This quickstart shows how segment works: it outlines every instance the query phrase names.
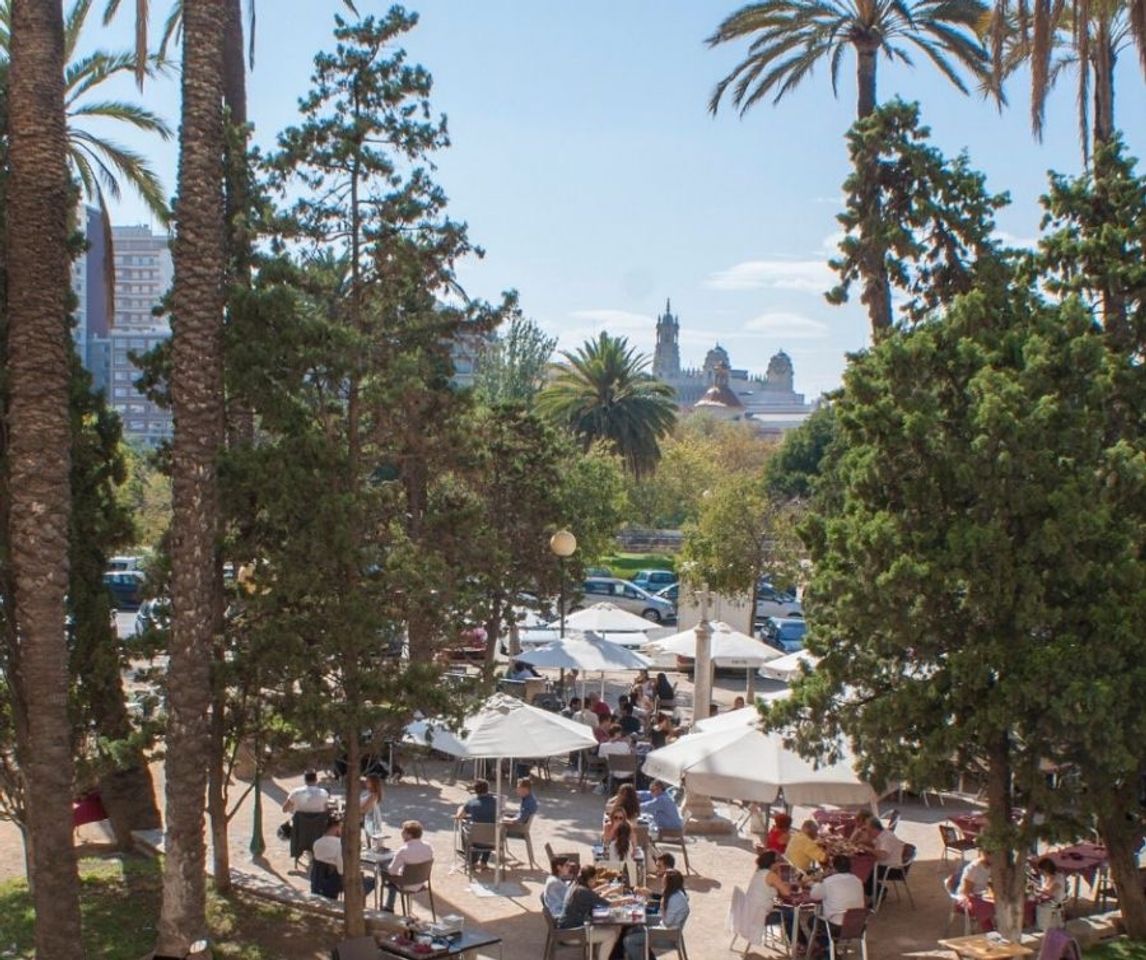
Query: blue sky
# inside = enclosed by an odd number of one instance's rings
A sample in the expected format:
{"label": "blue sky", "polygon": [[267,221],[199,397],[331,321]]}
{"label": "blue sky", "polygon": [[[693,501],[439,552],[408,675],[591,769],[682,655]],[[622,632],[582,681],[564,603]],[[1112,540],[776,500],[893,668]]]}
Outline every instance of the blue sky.
{"label": "blue sky", "polygon": [[[743,119],[724,109],[714,119],[705,108],[713,86],[739,58],[740,48],[708,49],[702,41],[734,5],[704,0],[428,0],[410,5],[422,18],[405,46],[435,77],[434,107],[448,115],[453,147],[439,157],[438,178],[487,257],[463,265],[459,276],[468,293],[493,299],[502,289],[517,288],[524,310],[570,349],[601,329],[624,335],[651,355],[654,318],[669,296],[680,318],[682,360],[696,365],[717,340],[728,348],[734,365],[762,372],[770,356],[782,347],[794,358],[797,388],[811,398],[838,385],[846,354],[867,342],[866,321],[858,304],[835,308],[824,302],[846,160],[843,135],[855,116],[854,58],[844,60],[839,101],[832,99],[827,70],[819,70],[777,107],[761,103]],[[1036,236],[1047,169],[1076,173],[1080,165],[1071,75],[1051,100],[1044,143],[1036,144],[1029,131],[1025,77],[1016,78],[1009,91],[1011,106],[1001,113],[978,97],[963,97],[920,58],[915,71],[880,63],[880,96],[919,100],[938,146],[950,154],[966,148],[994,190],[1009,190],[1015,203],[1000,219],[1000,229],[1016,239]],[[250,112],[261,144],[293,120],[316,51],[329,45],[335,0],[259,0],[256,63],[250,82]],[[1121,62],[1115,109],[1136,154],[1143,148],[1144,88],[1132,51]],[[148,85],[143,99],[176,126],[179,114],[176,81]],[[116,134],[151,153],[169,191],[175,186],[176,149]],[[101,32],[93,16],[90,43],[109,46],[130,44],[128,18]],[[147,222],[140,203],[126,196],[117,211],[118,223]],[[388,5],[358,0],[359,11],[382,13]]]}

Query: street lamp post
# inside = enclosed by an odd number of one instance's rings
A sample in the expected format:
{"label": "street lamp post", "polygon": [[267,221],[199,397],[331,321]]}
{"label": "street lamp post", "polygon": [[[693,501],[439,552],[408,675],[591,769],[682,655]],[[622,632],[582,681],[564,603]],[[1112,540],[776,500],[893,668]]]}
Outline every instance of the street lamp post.
{"label": "street lamp post", "polygon": [[559,634],[562,640],[565,636],[566,603],[565,598],[565,561],[575,553],[577,546],[577,542],[575,536],[567,530],[563,529],[552,535],[549,542],[551,552],[558,558],[560,571],[560,627]]}

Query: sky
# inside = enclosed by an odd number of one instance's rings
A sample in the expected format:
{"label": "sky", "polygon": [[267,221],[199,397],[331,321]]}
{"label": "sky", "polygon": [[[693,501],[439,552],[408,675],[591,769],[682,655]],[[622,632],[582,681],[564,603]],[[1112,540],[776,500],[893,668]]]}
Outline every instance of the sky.
{"label": "sky", "polygon": [[[471,238],[486,250],[486,257],[461,264],[458,278],[469,295],[494,300],[504,290],[518,290],[523,310],[570,351],[601,330],[624,336],[651,357],[656,317],[671,297],[685,366],[698,366],[717,341],[729,351],[733,366],[760,373],[781,348],[793,358],[796,388],[811,400],[839,385],[847,354],[868,344],[867,321],[859,303],[830,307],[822,295],[834,282],[827,264],[837,241],[841,185],[848,172],[844,136],[855,112],[854,57],[845,57],[838,100],[833,99],[827,69],[817,70],[777,106],[764,101],[742,118],[732,109],[706,110],[712,88],[743,56],[743,44],[709,49],[703,41],[735,6],[715,0],[426,0],[408,5],[422,18],[404,45],[434,76],[433,107],[448,116],[452,147],[437,157],[437,178],[450,196],[452,216],[469,222]],[[918,100],[937,146],[950,155],[966,149],[993,191],[1009,191],[1014,202],[999,218],[1000,232],[1026,243],[1037,235],[1047,170],[1076,174],[1081,167],[1072,74],[1050,100],[1043,143],[1030,136],[1026,76],[1015,77],[1003,112],[977,95],[963,96],[920,56],[914,70],[880,61],[879,97]],[[265,146],[295,118],[298,98],[306,92],[314,54],[330,46],[336,0],[258,0],[256,60],[248,95],[256,142]],[[1134,154],[1143,152],[1146,97],[1136,57],[1128,50],[1119,65],[1116,110]],[[178,126],[178,78],[151,82],[140,95],[127,80],[114,94],[139,99]],[[176,147],[115,130],[116,139],[148,152],[170,193],[175,189]],[[129,18],[102,29],[93,15],[85,44],[113,49],[131,46]],[[141,203],[126,194],[113,214],[118,224],[150,222]],[[357,0],[359,12],[382,14],[389,4]],[[152,15],[167,16],[161,1]]]}

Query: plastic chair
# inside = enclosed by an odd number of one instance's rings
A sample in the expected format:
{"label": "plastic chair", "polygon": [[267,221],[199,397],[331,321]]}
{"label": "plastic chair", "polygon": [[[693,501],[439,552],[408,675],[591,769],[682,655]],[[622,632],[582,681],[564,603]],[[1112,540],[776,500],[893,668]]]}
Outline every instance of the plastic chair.
{"label": "plastic chair", "polygon": [[670,846],[679,847],[682,852],[686,874],[692,873],[688,857],[687,838],[684,826],[676,830],[664,828],[660,828],[656,842],[656,847]]}
{"label": "plastic chair", "polygon": [[319,812],[295,812],[292,817],[290,845],[290,853],[297,869],[299,860],[304,853],[311,853],[314,841],[323,836],[329,823],[329,815],[324,811]]}
{"label": "plastic chair", "polygon": [[747,942],[742,955],[747,956],[753,945],[760,944],[767,946],[770,939],[776,939],[782,944],[786,941],[782,914],[776,909],[769,910],[762,923],[750,916],[746,893],[739,886],[734,886],[726,926],[733,935],[728,950],[733,950],[736,940],[741,937]]}
{"label": "plastic chair", "polygon": [[403,914],[407,916],[411,915],[410,905],[412,896],[423,891],[427,891],[431,908],[432,917],[436,922],[436,907],[433,894],[431,879],[433,860],[421,863],[404,865],[401,874],[395,877],[387,878],[386,882],[397,890],[401,899]]}
{"label": "plastic chair", "polygon": [[948,824],[939,824],[938,826],[943,844],[942,861],[946,862],[949,851],[954,851],[959,854],[961,862],[965,862],[967,852],[976,848],[978,843],[975,839],[964,836],[955,826]]}
{"label": "plastic chair", "polygon": [[863,960],[867,960],[866,937],[866,927],[869,913],[864,907],[846,910],[838,934],[834,934],[831,923],[824,922],[828,933],[829,955],[830,960],[836,960],[838,947],[842,956],[844,945],[858,943],[860,947],[860,953]]}
{"label": "plastic chair", "polygon": [[586,750],[581,752],[579,759],[580,765],[580,771],[578,783],[579,787],[583,789],[586,779],[601,780],[608,774],[608,766],[605,758],[597,756],[595,751]]}
{"label": "plastic chair", "polygon": [[343,890],[342,878],[335,866],[322,861],[312,860],[310,870],[310,892],[337,901]]}
{"label": "plastic chair", "polygon": [[683,936],[683,928],[673,928],[658,926],[650,926],[645,929],[651,954],[653,945],[667,947],[676,951],[681,960],[689,960]]}
{"label": "plastic chair", "polygon": [[574,947],[583,953],[587,952],[589,940],[587,927],[562,928],[557,925],[556,921],[542,897],[542,912],[546,923],[547,931],[546,942],[543,955],[544,960],[551,960],[556,950],[561,947]]}
{"label": "plastic chair", "polygon": [[503,825],[501,847],[501,854],[508,858],[507,843],[508,839],[524,839],[529,865],[532,869],[537,867],[533,851],[531,839],[531,823],[534,816],[530,816],[524,823],[508,823]]}
{"label": "plastic chair", "polygon": [[901,812],[897,809],[892,809],[888,815],[887,819],[886,828],[894,832],[901,818]]}
{"label": "plastic chair", "polygon": [[337,945],[332,951],[332,960],[377,960],[379,955],[377,943],[372,936],[364,936],[345,941]]}
{"label": "plastic chair", "polygon": [[465,856],[467,874],[472,877],[475,865],[476,854],[495,849],[497,845],[497,835],[496,824],[490,823],[468,822],[462,832],[463,851]]}
{"label": "plastic chair", "polygon": [[608,777],[606,792],[611,796],[615,793],[616,781],[621,780],[631,783],[635,781],[637,770],[637,758],[635,754],[610,754],[606,756],[606,762]]}
{"label": "plastic chair", "polygon": [[957,915],[961,915],[963,919],[963,935],[968,937],[971,933],[971,911],[955,886],[961,874],[960,870],[942,879],[942,884],[950,902],[950,907],[945,927],[945,935],[949,932],[953,921]]}
{"label": "plastic chair", "polygon": [[877,870],[877,881],[879,892],[879,897],[874,909],[878,909],[883,902],[889,885],[894,885],[897,902],[900,898],[899,885],[902,885],[908,897],[909,902],[914,910],[914,903],[908,880],[908,874],[916,856],[916,848],[911,844],[905,844],[903,854],[903,864],[898,867],[885,867]]}

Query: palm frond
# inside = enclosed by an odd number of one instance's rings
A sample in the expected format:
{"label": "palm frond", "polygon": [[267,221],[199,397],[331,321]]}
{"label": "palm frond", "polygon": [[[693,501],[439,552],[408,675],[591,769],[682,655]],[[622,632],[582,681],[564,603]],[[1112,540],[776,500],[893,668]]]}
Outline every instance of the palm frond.
{"label": "palm frond", "polygon": [[78,147],[84,150],[93,161],[97,172],[107,191],[112,197],[117,199],[121,196],[120,178],[134,190],[162,222],[167,222],[170,216],[161,182],[144,156],[105,138],[97,137],[84,131],[75,130],[69,135],[74,148]]}
{"label": "palm frond", "polygon": [[65,63],[69,63],[74,57],[78,41],[91,8],[92,0],[76,0],[66,16],[64,28],[64,53]]}
{"label": "palm frond", "polygon": [[170,140],[173,136],[173,132],[164,119],[140,106],[120,101],[99,101],[84,104],[69,111],[69,117],[95,117],[119,121],[133,126],[145,132],[154,133],[164,140]]}

